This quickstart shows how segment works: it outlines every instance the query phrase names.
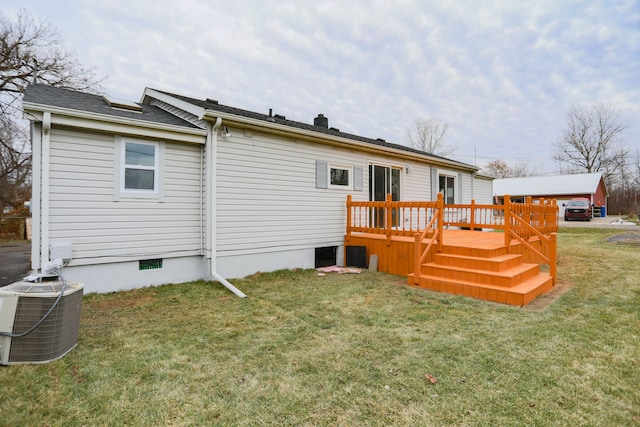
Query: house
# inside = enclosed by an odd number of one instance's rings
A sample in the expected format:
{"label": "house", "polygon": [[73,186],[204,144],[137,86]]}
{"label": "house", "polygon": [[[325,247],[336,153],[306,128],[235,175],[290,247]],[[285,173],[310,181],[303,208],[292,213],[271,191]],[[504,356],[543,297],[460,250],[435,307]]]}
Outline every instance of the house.
{"label": "house", "polygon": [[200,279],[214,279],[231,286],[227,279],[242,277],[260,271],[294,268],[314,268],[320,260],[343,263],[347,194],[357,201],[382,200],[390,193],[394,200],[434,200],[439,192],[453,203],[492,203],[492,179],[477,175],[476,167],[385,141],[349,134],[329,126],[328,118],[320,113],[312,123],[297,122],[269,111],[259,113],[224,105],[213,99],[201,100],[147,88],[138,103],[125,102],[98,95],[35,84],[27,88],[23,102],[24,115],[31,121],[33,150],[33,213],[32,268],[39,272],[50,259],[65,259],[65,278],[84,283],[87,292],[104,292]]}
{"label": "house", "polygon": [[505,195],[510,195],[512,201],[522,201],[527,195],[535,199],[541,198],[548,199],[556,199],[560,217],[564,217],[564,205],[573,198],[588,198],[595,207],[594,214],[606,216],[608,192],[601,172],[591,173],[528,177],[497,179],[493,181],[494,196],[499,200],[503,199]]}

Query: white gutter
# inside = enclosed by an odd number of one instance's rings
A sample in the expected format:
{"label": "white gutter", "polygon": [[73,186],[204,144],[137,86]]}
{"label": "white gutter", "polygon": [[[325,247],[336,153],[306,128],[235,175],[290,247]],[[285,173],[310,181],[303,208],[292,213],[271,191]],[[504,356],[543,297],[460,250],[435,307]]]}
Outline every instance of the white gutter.
{"label": "white gutter", "polygon": [[210,249],[210,276],[223,285],[237,296],[244,299],[248,296],[240,291],[217,272],[216,247],[216,214],[217,210],[216,201],[217,184],[215,181],[215,176],[217,157],[217,131],[220,127],[222,123],[222,117],[217,117],[214,125],[209,122],[207,124],[206,165],[206,187],[209,188],[206,206],[208,213],[207,218],[208,240],[207,245]]}
{"label": "white gutter", "polygon": [[[42,116],[45,110],[54,116],[52,121],[57,125],[96,130],[106,132],[142,135],[152,138],[168,138],[179,141],[202,144],[202,137],[207,132],[203,129],[187,127],[147,121],[142,119],[136,119],[82,111],[61,107],[25,102],[23,106],[23,110],[38,120],[43,120]],[[130,128],[135,128],[134,133]]]}
{"label": "white gutter", "polygon": [[45,271],[45,266],[49,261],[49,226],[50,190],[49,186],[50,176],[50,141],[51,119],[51,113],[47,111],[43,113],[42,128],[41,153],[41,180],[40,191],[41,195],[40,218],[41,225],[40,228],[40,263],[39,267],[41,271]]}
{"label": "white gutter", "polygon": [[240,117],[234,114],[221,112],[214,110],[204,110],[203,119],[213,120],[219,118],[224,119],[227,124],[236,124],[245,128],[254,129],[272,134],[284,136],[288,138],[297,138],[308,141],[325,144],[352,147],[364,151],[378,154],[387,153],[399,158],[407,160],[420,161],[426,162],[430,164],[435,164],[441,167],[451,167],[457,170],[476,171],[480,169],[475,166],[463,164],[453,160],[433,157],[427,154],[422,154],[414,153],[395,148],[352,139],[318,132],[314,130],[302,129],[283,124],[266,122],[264,120],[246,117]]}

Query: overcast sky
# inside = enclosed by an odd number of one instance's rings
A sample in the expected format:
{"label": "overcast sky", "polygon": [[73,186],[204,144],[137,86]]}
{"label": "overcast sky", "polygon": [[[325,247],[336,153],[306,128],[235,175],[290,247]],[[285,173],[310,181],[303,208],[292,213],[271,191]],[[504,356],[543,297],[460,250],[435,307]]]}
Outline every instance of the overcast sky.
{"label": "overcast sky", "polygon": [[290,119],[311,123],[319,112],[329,117],[329,125],[343,131],[403,144],[407,128],[413,128],[416,118],[434,118],[449,124],[448,142],[457,148],[452,158],[479,166],[500,158],[513,166],[524,164],[541,172],[559,172],[560,166],[553,158],[553,144],[560,140],[570,105],[591,105],[596,101],[611,102],[631,125],[624,138],[635,149],[640,148],[640,0],[575,1],[571,0],[496,1],[356,0],[273,1],[267,0],[85,0],[0,0],[0,11],[13,20],[20,9],[55,26],[65,39],[67,49],[76,53],[81,64],[107,77],[104,87],[109,96],[138,101],[145,86],[203,99],[212,98],[226,105],[267,113],[269,109]]}

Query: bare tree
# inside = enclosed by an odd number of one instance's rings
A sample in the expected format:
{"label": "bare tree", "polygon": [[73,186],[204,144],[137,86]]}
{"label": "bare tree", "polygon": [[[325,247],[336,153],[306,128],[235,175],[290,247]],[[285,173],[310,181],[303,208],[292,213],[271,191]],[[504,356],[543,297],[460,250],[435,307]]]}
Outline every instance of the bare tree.
{"label": "bare tree", "polygon": [[538,175],[537,173],[525,164],[520,164],[512,167],[502,160],[495,160],[486,164],[481,170],[483,174],[497,178],[525,177]]}
{"label": "bare tree", "polygon": [[29,83],[36,81],[41,84],[96,92],[100,92],[100,82],[95,76],[95,71],[82,68],[74,55],[65,50],[58,31],[48,23],[34,19],[22,10],[14,23],[0,13],[0,169],[0,217],[4,207],[17,207],[28,197],[30,181],[30,149],[27,131],[22,123],[19,101]]}
{"label": "bare tree", "polygon": [[598,103],[590,108],[575,106],[569,108],[567,126],[564,131],[562,141],[556,144],[554,158],[559,161],[565,162],[583,172],[602,172],[607,180],[623,164],[629,152],[629,148],[622,144],[621,137],[628,125],[621,117],[618,111],[608,103]]}
{"label": "bare tree", "polygon": [[3,114],[10,113],[6,110],[13,106],[23,93],[27,85],[35,80],[40,83],[54,86],[82,90],[99,90],[100,81],[96,79],[95,72],[81,66],[74,55],[64,49],[63,42],[58,32],[51,24],[34,19],[22,10],[18,15],[16,22],[11,22],[0,13],[0,107]]}
{"label": "bare tree", "polygon": [[417,118],[414,127],[407,130],[406,136],[406,140],[409,146],[427,153],[443,156],[451,155],[455,151],[455,147],[446,144],[444,139],[448,130],[448,124],[431,118]]}
{"label": "bare tree", "polygon": [[15,122],[9,119],[8,116],[0,115],[0,217],[5,208],[12,210],[20,208],[20,204],[27,199],[30,188],[30,175],[31,157],[28,149],[29,141],[28,134],[24,129],[17,126]]}

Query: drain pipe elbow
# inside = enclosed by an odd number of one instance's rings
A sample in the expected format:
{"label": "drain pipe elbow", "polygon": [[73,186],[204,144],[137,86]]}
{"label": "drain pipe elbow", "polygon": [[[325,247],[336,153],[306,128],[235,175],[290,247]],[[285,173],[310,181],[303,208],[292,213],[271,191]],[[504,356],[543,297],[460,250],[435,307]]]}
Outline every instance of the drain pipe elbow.
{"label": "drain pipe elbow", "polygon": [[214,132],[218,130],[220,127],[222,122],[222,118],[217,116],[215,124],[213,125],[213,129],[212,129]]}
{"label": "drain pipe elbow", "polygon": [[232,292],[237,296],[241,298],[247,298],[247,295],[245,294],[234,286],[218,273],[216,271],[212,271],[211,274],[213,279],[214,279],[219,282]]}

